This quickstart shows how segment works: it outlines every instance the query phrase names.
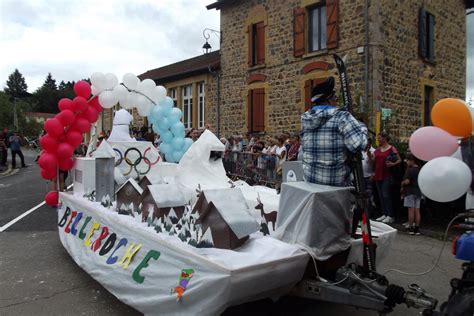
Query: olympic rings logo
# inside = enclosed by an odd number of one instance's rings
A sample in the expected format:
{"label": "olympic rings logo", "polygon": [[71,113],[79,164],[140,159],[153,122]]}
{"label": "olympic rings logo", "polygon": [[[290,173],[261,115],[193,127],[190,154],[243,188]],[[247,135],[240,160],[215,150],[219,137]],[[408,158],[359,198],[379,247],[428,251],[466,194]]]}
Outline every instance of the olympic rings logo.
{"label": "olympic rings logo", "polygon": [[[128,171],[123,175],[127,176],[134,170],[140,175],[144,175],[148,173],[153,165],[156,165],[161,159],[160,154],[156,160],[157,161],[152,162],[146,157],[147,153],[152,149],[149,147],[144,151],[143,156],[139,149],[135,148],[136,147],[131,147],[126,150],[124,154],[117,148],[112,149],[120,156],[116,159],[115,166],[119,166],[124,160],[130,167]],[[133,162],[128,158],[129,153],[133,151],[139,155]],[[138,168],[138,166],[143,160],[147,166],[145,170],[141,172]]]}

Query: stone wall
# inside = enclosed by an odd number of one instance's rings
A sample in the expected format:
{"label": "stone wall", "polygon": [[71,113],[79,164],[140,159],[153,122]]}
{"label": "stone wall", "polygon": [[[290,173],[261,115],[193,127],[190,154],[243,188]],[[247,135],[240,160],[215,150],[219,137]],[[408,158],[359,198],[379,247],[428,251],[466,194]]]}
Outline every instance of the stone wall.
{"label": "stone wall", "polygon": [[[293,10],[297,7],[302,7],[319,2],[315,0],[291,0],[287,1],[271,0],[249,0],[223,6],[220,11],[222,36],[221,53],[221,132],[226,135],[247,132],[247,118],[246,98],[248,90],[254,87],[266,88],[265,131],[270,134],[299,131],[300,126],[299,119],[304,109],[304,80],[338,74],[333,70],[316,70],[305,74],[302,67],[316,61],[323,61],[333,64],[332,54],[346,55],[346,65],[356,112],[364,111],[371,129],[375,129],[375,112],[383,108],[393,108],[393,118],[384,126],[400,139],[404,139],[422,123],[422,83],[434,84],[436,100],[447,96],[464,98],[465,85],[465,18],[462,0],[445,1],[439,0],[425,0],[426,7],[436,16],[436,65],[425,64],[418,56],[418,14],[420,3],[414,0],[395,1],[387,0],[369,0],[369,26],[370,32],[368,100],[364,100],[364,72],[365,66],[363,49],[359,54],[357,48],[363,48],[365,39],[364,16],[364,0],[349,0],[339,1],[339,43],[337,48],[293,58]],[[265,65],[249,68],[247,64],[247,25],[257,21],[265,21]],[[265,82],[248,85],[246,81],[251,74],[261,74],[266,76]],[[210,111],[209,121],[216,122],[215,112]]]}

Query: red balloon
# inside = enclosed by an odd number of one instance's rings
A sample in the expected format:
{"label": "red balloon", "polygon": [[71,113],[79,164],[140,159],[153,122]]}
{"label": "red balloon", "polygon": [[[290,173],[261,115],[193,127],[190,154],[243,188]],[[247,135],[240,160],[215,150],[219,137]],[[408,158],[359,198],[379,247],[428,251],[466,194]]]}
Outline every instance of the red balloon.
{"label": "red balloon", "polygon": [[62,111],[67,110],[71,110],[73,109],[72,100],[71,100],[67,98],[62,98],[64,99],[59,100],[58,105],[59,110]]}
{"label": "red balloon", "polygon": [[49,118],[44,124],[44,128],[48,134],[49,134],[53,137],[57,137],[61,134],[62,134],[64,130],[64,126],[61,123],[57,118]]}
{"label": "red balloon", "polygon": [[72,146],[74,148],[76,148],[81,143],[83,139],[82,135],[79,131],[75,130],[69,130],[66,134],[66,142]]}
{"label": "red balloon", "polygon": [[96,109],[92,106],[88,106],[84,112],[83,113],[84,117],[91,123],[95,123],[97,121],[99,114]]}
{"label": "red balloon", "polygon": [[74,147],[67,143],[62,143],[58,145],[57,151],[57,155],[58,159],[68,158],[72,156],[74,152]]}
{"label": "red balloon", "polygon": [[67,158],[63,159],[60,159],[58,163],[59,169],[64,171],[68,171],[72,169],[74,165],[74,160],[71,158]]}
{"label": "red balloon", "polygon": [[52,170],[56,170],[58,164],[58,160],[56,156],[52,154],[47,152],[43,152],[40,157],[38,161],[39,166],[43,169]]}
{"label": "red balloon", "polygon": [[90,106],[92,106],[96,109],[98,113],[100,113],[104,110],[103,109],[100,104],[98,100],[98,97],[96,96],[93,98],[88,102]]}
{"label": "red balloon", "polygon": [[88,120],[82,117],[76,117],[76,119],[72,126],[70,127],[74,130],[76,130],[82,133],[85,133],[90,131],[91,124],[90,123]]}
{"label": "red balloon", "polygon": [[46,180],[51,180],[55,178],[56,176],[56,170],[42,169],[41,170],[41,177]]}
{"label": "red balloon", "polygon": [[87,99],[90,96],[91,92],[91,88],[89,84],[85,81],[77,81],[79,82],[75,83],[74,88],[73,88],[76,95]]}
{"label": "red balloon", "polygon": [[46,134],[40,138],[40,144],[43,149],[51,152],[55,152],[57,149],[58,144],[59,144],[57,140],[49,135],[50,134]]}
{"label": "red balloon", "polygon": [[73,110],[76,112],[85,110],[87,107],[87,101],[84,97],[78,96],[79,97],[75,97],[72,102],[73,102]]}
{"label": "red balloon", "polygon": [[74,122],[75,117],[74,113],[70,110],[64,110],[55,116],[61,122],[63,126],[67,126]]}
{"label": "red balloon", "polygon": [[58,206],[59,202],[59,195],[57,191],[51,191],[46,194],[45,199],[46,204],[50,206]]}

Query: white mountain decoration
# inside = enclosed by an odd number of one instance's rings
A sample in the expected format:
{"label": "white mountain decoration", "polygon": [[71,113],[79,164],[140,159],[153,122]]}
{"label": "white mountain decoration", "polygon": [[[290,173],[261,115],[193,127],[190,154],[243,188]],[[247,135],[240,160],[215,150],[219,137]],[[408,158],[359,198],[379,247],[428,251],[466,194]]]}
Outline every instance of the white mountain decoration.
{"label": "white mountain decoration", "polygon": [[211,230],[209,227],[204,233],[198,243],[197,247],[200,248],[210,248],[214,246],[213,243],[212,235]]}

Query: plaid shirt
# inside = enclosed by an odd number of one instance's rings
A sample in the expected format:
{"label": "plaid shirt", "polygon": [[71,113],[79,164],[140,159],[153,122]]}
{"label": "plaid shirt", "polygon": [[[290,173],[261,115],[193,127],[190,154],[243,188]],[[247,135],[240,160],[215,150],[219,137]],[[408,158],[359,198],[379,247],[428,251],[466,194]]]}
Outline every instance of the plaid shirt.
{"label": "plaid shirt", "polygon": [[303,166],[304,174],[307,182],[336,186],[350,186],[350,168],[347,162],[348,157],[347,152],[348,150],[354,153],[358,151],[362,151],[367,145],[367,128],[353,117],[349,112],[336,109],[335,107],[329,106],[319,106],[304,113],[301,118],[302,132]]}

